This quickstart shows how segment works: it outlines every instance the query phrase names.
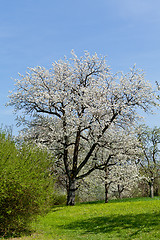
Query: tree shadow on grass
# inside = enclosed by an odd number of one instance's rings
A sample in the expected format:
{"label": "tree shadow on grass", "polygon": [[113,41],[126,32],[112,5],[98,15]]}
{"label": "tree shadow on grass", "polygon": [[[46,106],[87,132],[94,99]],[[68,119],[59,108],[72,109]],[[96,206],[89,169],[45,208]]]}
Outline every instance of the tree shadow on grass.
{"label": "tree shadow on grass", "polygon": [[90,218],[86,220],[77,221],[64,226],[59,226],[64,229],[77,230],[81,230],[82,235],[83,234],[88,233],[96,234],[103,233],[109,233],[111,234],[116,232],[118,233],[124,230],[131,234],[128,237],[136,236],[139,232],[147,232],[157,226],[157,227],[160,226],[160,213],[155,213],[151,214],[144,214],[130,215],[132,214],[124,215],[114,215],[106,217],[98,217]]}

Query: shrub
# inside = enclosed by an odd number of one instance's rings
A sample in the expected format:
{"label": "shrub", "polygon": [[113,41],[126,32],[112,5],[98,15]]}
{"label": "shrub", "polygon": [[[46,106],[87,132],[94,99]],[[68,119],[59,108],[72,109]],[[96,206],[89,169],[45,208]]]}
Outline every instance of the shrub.
{"label": "shrub", "polygon": [[11,134],[6,131],[1,130],[0,133],[0,235],[16,235],[27,229],[28,224],[31,219],[37,214],[45,210],[49,207],[50,202],[50,198],[53,194],[53,177],[50,176],[49,173],[51,158],[47,151],[41,150],[37,148],[23,144],[20,148],[18,148],[12,138]]}

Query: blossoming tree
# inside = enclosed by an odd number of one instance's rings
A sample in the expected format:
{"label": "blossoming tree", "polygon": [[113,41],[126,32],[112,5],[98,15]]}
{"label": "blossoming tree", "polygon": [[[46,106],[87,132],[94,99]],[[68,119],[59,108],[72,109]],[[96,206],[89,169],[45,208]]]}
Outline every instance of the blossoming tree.
{"label": "blossoming tree", "polygon": [[139,171],[139,168],[136,163],[133,162],[123,161],[119,163],[118,163],[109,169],[109,173],[105,184],[107,184],[110,188],[111,192],[113,192],[118,193],[118,197],[120,198],[122,197],[122,193],[128,191],[128,192],[132,190],[135,187],[137,187],[138,183],[139,180],[141,179]]}
{"label": "blossoming tree", "polygon": [[[96,56],[97,54],[91,55],[86,51],[83,57],[78,58],[72,50],[72,58],[68,60],[65,58],[52,64],[52,68],[49,70],[43,67],[29,68],[25,75],[20,75],[20,79],[16,80],[15,89],[10,96],[9,106],[14,106],[16,112],[20,114],[19,123],[24,123],[28,128],[28,136],[40,143],[39,144],[48,146],[57,155],[57,160],[63,162],[68,184],[67,201],[67,205],[74,205],[75,201],[76,181],[89,175],[96,167],[95,154],[104,135],[110,128],[114,124],[120,127],[128,124],[132,124],[137,116],[137,108],[139,107],[145,111],[149,111],[154,103],[154,96],[152,88],[150,84],[144,80],[144,75],[142,71],[135,68],[131,69],[128,74],[119,73],[114,75],[106,64],[105,58]],[[82,170],[87,166],[87,172]]]}
{"label": "blossoming tree", "polygon": [[152,128],[154,129],[147,127],[149,126],[141,125],[137,130],[137,134],[140,144],[142,150],[142,154],[140,163],[141,167],[141,172],[144,177],[144,179],[148,184],[150,192],[150,197],[153,198],[154,196],[154,187],[156,183],[156,181],[160,179],[160,128],[156,127]]}
{"label": "blossoming tree", "polygon": [[[96,168],[103,171],[103,175],[105,186],[105,202],[108,203],[108,198],[109,188],[115,189],[113,190],[118,192],[120,197],[122,192],[126,189],[130,187],[135,183],[136,185],[137,179],[137,173],[138,169],[135,163],[138,162],[141,155],[141,151],[139,143],[133,130],[130,127],[129,131],[126,129],[120,129],[114,126],[114,128],[112,127],[105,133],[101,140],[101,144],[99,144],[99,150],[96,155],[97,157],[97,163]],[[131,174],[132,170],[134,172]]]}

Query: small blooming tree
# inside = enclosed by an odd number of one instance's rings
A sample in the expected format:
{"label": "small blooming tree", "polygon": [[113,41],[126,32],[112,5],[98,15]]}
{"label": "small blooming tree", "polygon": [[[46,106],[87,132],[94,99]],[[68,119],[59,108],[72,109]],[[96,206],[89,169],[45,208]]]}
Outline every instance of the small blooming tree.
{"label": "small blooming tree", "polygon": [[[103,140],[99,150],[97,154],[98,159],[96,168],[104,171],[105,193],[105,202],[108,203],[108,196],[109,188],[114,188],[114,191],[118,191],[120,197],[122,192],[130,186],[135,183],[135,179],[134,175],[138,176],[137,175],[137,170],[131,174],[132,170],[136,169],[135,163],[139,158],[141,154],[141,150],[137,139],[134,132],[130,130],[131,131],[124,130],[124,129],[120,131],[118,127],[109,129],[107,133],[104,134]],[[129,179],[129,174],[132,179],[133,180]]]}
{"label": "small blooming tree", "polygon": [[153,198],[154,194],[154,186],[157,180],[159,180],[160,176],[160,128],[156,127],[152,128],[154,129],[147,127],[149,126],[142,125],[137,129],[137,133],[140,144],[142,150],[142,154],[140,163],[141,167],[141,172],[144,177],[144,180],[146,180],[148,184],[150,191],[150,197]]}
{"label": "small blooming tree", "polygon": [[[42,67],[29,68],[25,75],[20,75],[20,79],[16,81],[16,89],[10,96],[10,100],[9,105],[14,106],[16,112],[20,112],[21,116],[18,123],[24,123],[28,128],[28,132],[27,136],[34,140],[43,146],[45,145],[54,152],[57,157],[57,161],[62,162],[64,167],[67,180],[67,205],[74,205],[75,201],[76,182],[88,175],[94,170],[96,165],[95,154],[104,135],[110,128],[114,124],[120,127],[134,122],[137,115],[137,109],[138,107],[148,112],[154,103],[154,96],[152,88],[150,84],[144,80],[143,72],[134,68],[126,75],[122,73],[114,75],[110,72],[110,68],[106,64],[105,58],[99,57],[95,53],[92,57],[87,51],[84,55],[85,56],[78,58],[73,51],[71,60],[64,59],[52,64],[52,68],[48,70]],[[30,119],[25,117],[30,115]],[[85,173],[84,168],[88,170]]]}
{"label": "small blooming tree", "polygon": [[110,168],[109,171],[108,178],[106,179],[106,183],[110,188],[111,191],[115,193],[118,193],[118,197],[121,198],[124,191],[130,191],[137,185],[139,180],[140,180],[140,175],[138,166],[133,162],[124,161],[122,162],[117,164]]}

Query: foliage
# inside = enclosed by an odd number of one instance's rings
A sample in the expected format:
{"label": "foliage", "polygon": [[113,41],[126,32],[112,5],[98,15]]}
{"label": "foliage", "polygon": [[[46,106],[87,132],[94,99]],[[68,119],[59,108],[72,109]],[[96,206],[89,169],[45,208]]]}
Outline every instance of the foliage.
{"label": "foliage", "polygon": [[32,225],[36,232],[33,236],[29,237],[22,238],[22,240],[30,240],[34,239],[39,240],[52,240],[50,239],[59,240],[80,240],[84,239],[93,240],[101,239],[102,240],[111,239],[115,240],[122,239],[136,239],[155,240],[160,239],[160,199],[141,198],[139,199],[124,199],[120,201],[115,200],[110,203],[106,205],[103,203],[98,203],[82,204],[72,207],[74,208],[63,206],[65,207],[58,207],[54,208],[50,213],[45,216],[39,217],[36,222]]}
{"label": "foliage", "polygon": [[[99,147],[104,135],[112,126],[125,127],[134,122],[138,118],[137,113],[137,107],[149,112],[155,103],[155,98],[154,93],[150,84],[144,80],[144,75],[142,71],[133,67],[128,74],[119,73],[112,74],[108,65],[104,57],[98,57],[97,54],[91,55],[87,52],[79,59],[73,51],[71,60],[64,59],[52,64],[52,68],[48,70],[42,67],[29,68],[25,75],[20,75],[20,79],[16,80],[16,89],[10,96],[10,100],[9,105],[14,106],[16,113],[20,112],[19,124],[25,124],[25,131],[27,139],[31,139],[44,146],[45,145],[54,152],[61,167],[62,165],[66,176],[68,197],[67,200],[68,205],[74,205],[75,200],[76,182],[85,177],[95,170],[95,153]],[[88,163],[88,169],[85,167]],[[86,172],[84,174],[84,167]]]}
{"label": "foliage", "polygon": [[45,205],[46,210],[49,203],[49,195],[53,194],[53,179],[49,175],[50,158],[49,154],[45,151],[39,150],[38,148],[30,147],[24,144],[19,148],[16,145],[10,133],[1,129],[0,136],[0,234],[3,235],[13,234],[11,235],[17,234],[26,229],[28,222],[37,214],[43,210]]}

